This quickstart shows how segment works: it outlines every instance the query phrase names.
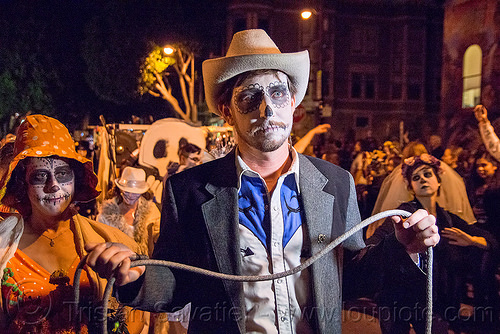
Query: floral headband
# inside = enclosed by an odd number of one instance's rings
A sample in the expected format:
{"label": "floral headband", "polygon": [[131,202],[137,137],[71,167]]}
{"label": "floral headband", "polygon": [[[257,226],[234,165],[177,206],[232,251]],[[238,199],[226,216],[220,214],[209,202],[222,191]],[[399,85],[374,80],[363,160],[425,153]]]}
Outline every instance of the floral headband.
{"label": "floral headband", "polygon": [[402,166],[402,173],[403,177],[407,180],[411,180],[411,175],[415,169],[422,165],[428,165],[434,169],[436,173],[441,173],[441,163],[438,159],[431,155],[427,154],[421,154],[423,155],[411,157],[404,160]]}

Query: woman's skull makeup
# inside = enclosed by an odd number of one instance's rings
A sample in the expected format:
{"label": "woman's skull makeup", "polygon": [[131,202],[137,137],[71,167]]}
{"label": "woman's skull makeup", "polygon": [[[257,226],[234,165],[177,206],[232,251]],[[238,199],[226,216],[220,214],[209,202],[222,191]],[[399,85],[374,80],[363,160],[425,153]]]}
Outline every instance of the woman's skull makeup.
{"label": "woman's skull makeup", "polygon": [[30,200],[33,211],[46,216],[55,216],[64,212],[71,202],[75,191],[75,178],[74,173],[70,165],[64,159],[50,157],[46,158],[30,158],[27,162],[26,169],[26,180],[28,184],[28,196]]}
{"label": "woman's skull makeup", "polygon": [[[290,94],[286,83],[279,81],[271,82],[266,88],[257,83],[251,84],[245,87],[236,88],[233,94],[233,102],[237,109],[241,114],[245,114],[256,111],[259,109],[266,96],[267,96],[270,101],[265,101],[266,105],[264,113],[266,117],[270,117],[274,114],[272,108],[282,108],[288,104],[290,100]],[[269,105],[269,102],[272,106]]]}

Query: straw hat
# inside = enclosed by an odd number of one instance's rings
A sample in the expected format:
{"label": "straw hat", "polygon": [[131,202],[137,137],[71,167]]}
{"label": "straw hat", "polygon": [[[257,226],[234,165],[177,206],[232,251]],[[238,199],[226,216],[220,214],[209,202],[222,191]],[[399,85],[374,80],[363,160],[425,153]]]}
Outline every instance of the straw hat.
{"label": "straw hat", "polygon": [[149,189],[149,185],[146,181],[146,172],[142,169],[130,167],[126,167],[122,173],[121,178],[115,180],[115,184],[123,191],[132,193],[141,194],[145,193]]}
{"label": "straw hat", "polygon": [[231,43],[225,57],[210,59],[203,62],[203,77],[207,104],[211,112],[220,115],[217,105],[217,97],[220,95],[223,84],[228,80],[247,71],[267,69],[278,70],[287,74],[291,81],[297,88],[297,92],[295,96],[296,102],[296,106],[300,104],[305,95],[309,80],[309,68],[310,64],[308,51],[304,51],[293,53],[281,53],[279,49],[265,31],[260,29],[252,29],[238,32],[234,35]]}
{"label": "straw hat", "polygon": [[0,199],[2,203],[9,205],[16,202],[15,194],[11,193],[7,190],[7,185],[11,179],[12,173],[20,161],[26,158],[33,157],[45,157],[56,156],[64,158],[68,158],[78,162],[83,166],[83,176],[82,185],[75,189],[75,201],[88,201],[93,199],[99,195],[100,191],[96,189],[98,181],[97,177],[93,171],[93,166],[91,161],[83,157],[76,152],[74,142],[69,133],[68,129],[56,119],[43,115],[29,115],[21,124],[16,133],[16,139],[14,145],[13,158],[9,165],[9,169],[0,182]]}

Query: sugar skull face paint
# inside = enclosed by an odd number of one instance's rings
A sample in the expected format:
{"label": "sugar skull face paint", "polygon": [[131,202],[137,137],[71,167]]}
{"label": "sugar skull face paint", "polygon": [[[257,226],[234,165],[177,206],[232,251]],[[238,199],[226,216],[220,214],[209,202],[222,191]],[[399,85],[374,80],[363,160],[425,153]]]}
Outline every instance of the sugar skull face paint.
{"label": "sugar skull face paint", "polygon": [[230,109],[231,114],[228,120],[230,124],[234,126],[238,136],[239,144],[244,143],[257,149],[264,152],[270,152],[275,150],[287,142],[291,130],[293,119],[293,113],[295,106],[295,99],[292,97],[288,88],[288,79],[285,73],[279,72],[273,73],[258,74],[249,77],[242,81],[240,85],[234,88]]}
{"label": "sugar skull face paint", "polygon": [[257,83],[253,83],[245,87],[239,87],[234,91],[233,96],[233,102],[237,109],[240,113],[245,114],[258,110],[261,104],[264,97],[264,88]]}
{"label": "sugar skull face paint", "polygon": [[65,160],[58,158],[52,158],[30,158],[27,163],[26,170],[26,180],[28,184],[28,195],[32,208],[33,214],[39,214],[45,216],[56,216],[64,212],[71,202],[74,195],[75,185],[75,178],[74,173],[71,167]]}
{"label": "sugar skull face paint", "polygon": [[274,113],[272,108],[282,108],[289,104],[290,100],[290,94],[286,82],[275,81],[268,84],[265,88],[258,83],[253,83],[245,87],[240,87],[236,88],[233,94],[233,102],[239,112],[245,114],[259,110],[264,102],[264,112],[266,117],[271,117]]}
{"label": "sugar skull face paint", "polygon": [[288,104],[290,99],[290,95],[287,84],[286,82],[275,81],[269,84],[266,88],[266,94],[271,100],[273,107],[278,108],[283,108]]}

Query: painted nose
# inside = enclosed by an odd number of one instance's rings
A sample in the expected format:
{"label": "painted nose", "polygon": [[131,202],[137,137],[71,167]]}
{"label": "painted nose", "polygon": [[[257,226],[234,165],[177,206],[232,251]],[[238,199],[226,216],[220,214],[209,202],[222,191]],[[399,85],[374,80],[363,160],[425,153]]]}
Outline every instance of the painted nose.
{"label": "painted nose", "polygon": [[46,188],[45,192],[50,193],[56,192],[61,189],[60,188],[59,183],[52,177],[46,184],[45,188]]}
{"label": "painted nose", "polygon": [[272,108],[268,105],[266,104],[265,108],[260,110],[262,111],[261,112],[260,117],[263,118],[267,118],[272,117],[274,113],[273,112]]}

